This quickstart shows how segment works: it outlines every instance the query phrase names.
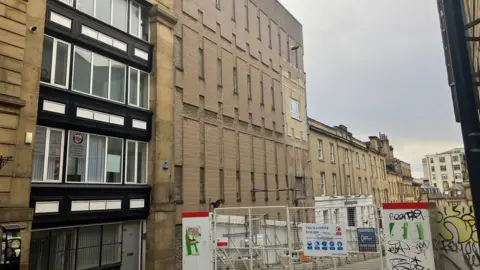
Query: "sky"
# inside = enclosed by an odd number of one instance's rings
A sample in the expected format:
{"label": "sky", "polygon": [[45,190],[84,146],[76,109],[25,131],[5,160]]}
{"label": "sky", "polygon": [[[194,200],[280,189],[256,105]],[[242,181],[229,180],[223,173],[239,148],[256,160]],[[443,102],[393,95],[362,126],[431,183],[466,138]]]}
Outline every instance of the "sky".
{"label": "sky", "polygon": [[305,71],[306,75],[308,116],[331,126],[342,124],[358,139],[367,141],[369,136],[385,133],[394,149],[394,156],[411,164],[413,177],[423,178],[422,159],[425,155],[449,150],[456,147],[463,147],[460,125],[455,122],[450,90],[448,85],[436,1],[400,0],[279,0],[303,26]]}

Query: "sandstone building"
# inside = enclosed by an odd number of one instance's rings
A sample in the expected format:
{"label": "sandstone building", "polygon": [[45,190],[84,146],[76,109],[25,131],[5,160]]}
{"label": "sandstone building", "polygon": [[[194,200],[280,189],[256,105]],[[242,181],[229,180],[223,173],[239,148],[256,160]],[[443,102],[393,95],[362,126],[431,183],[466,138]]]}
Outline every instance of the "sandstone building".
{"label": "sandstone building", "polygon": [[[0,154],[3,162],[0,172],[0,226],[5,236],[21,240],[21,269],[164,269],[173,264],[173,236],[175,209],[171,199],[173,166],[173,109],[174,96],[173,73],[173,30],[176,20],[173,0],[146,1],[142,0],[44,0],[38,1],[0,0],[0,124]],[[9,230],[21,228],[20,235]]]}
{"label": "sandstone building", "polygon": [[[175,129],[174,134],[175,172],[175,189],[174,198],[177,204],[177,224],[181,223],[181,213],[188,211],[208,211],[210,202],[222,199],[227,207],[244,206],[307,205],[312,202],[311,182],[309,171],[305,79],[303,60],[303,48],[302,25],[276,0],[233,0],[197,1],[175,0],[175,11],[179,19],[175,27]],[[276,210],[271,210],[270,216],[286,216]]]}

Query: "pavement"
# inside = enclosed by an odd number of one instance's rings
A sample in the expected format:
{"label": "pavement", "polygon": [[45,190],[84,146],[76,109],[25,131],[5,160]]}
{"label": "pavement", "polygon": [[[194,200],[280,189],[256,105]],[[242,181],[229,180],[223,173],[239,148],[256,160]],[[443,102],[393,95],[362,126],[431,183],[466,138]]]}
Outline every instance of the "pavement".
{"label": "pavement", "polygon": [[[380,264],[381,259],[379,258],[378,258],[370,260],[356,263],[352,264],[348,264],[340,267],[340,266],[335,269],[342,270],[369,270],[382,270],[381,263]],[[386,270],[386,265],[384,259],[384,268],[382,269]]]}

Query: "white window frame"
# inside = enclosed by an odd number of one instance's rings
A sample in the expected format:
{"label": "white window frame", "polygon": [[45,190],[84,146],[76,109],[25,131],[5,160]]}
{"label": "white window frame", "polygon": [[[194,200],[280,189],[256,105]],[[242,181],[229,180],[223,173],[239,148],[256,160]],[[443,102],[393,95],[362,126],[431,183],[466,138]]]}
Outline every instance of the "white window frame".
{"label": "white window frame", "polygon": [[[51,85],[64,89],[68,89],[69,85],[70,77],[70,68],[71,48],[71,44],[60,39],[45,34],[43,35],[53,39],[52,54],[52,58],[51,75],[50,82],[45,82],[40,80],[40,83],[43,84]],[[56,58],[57,44],[58,42],[68,45],[67,58],[67,63],[66,80],[66,85],[56,84],[55,81]],[[43,59],[43,55],[42,53],[42,57]]]}
{"label": "white window frame", "polygon": [[324,159],[323,146],[323,140],[319,139],[318,140],[318,158],[319,160],[323,160]]}
{"label": "white window frame", "polygon": [[[66,183],[79,184],[102,184],[117,185],[121,185],[123,181],[123,171],[124,164],[123,160],[125,156],[125,149],[124,147],[125,139],[117,137],[112,136],[108,136],[91,133],[74,130],[69,130],[68,134],[69,138],[67,142],[67,147],[66,154],[67,152],[66,168],[68,174],[68,163],[69,159],[68,158],[70,143],[71,134],[76,132],[83,133],[87,135],[86,142],[85,165],[85,182],[68,181],[68,177],[66,177]],[[88,168],[89,156],[90,136],[92,135],[106,138],[105,151],[105,169],[103,178],[103,182],[88,182]],[[118,183],[110,183],[106,182],[107,176],[108,154],[108,138],[110,137],[120,139],[122,140],[122,152],[120,172],[121,174],[121,181]]]}
{"label": "white window frame", "polygon": [[[104,100],[108,100],[108,101],[120,104],[126,104],[126,97],[127,99],[126,91],[127,87],[126,86],[127,80],[126,75],[127,77],[127,70],[129,67],[127,64],[113,60],[107,57],[91,51],[83,48],[79,46],[74,46],[73,55],[73,63],[72,67],[73,67],[71,79],[72,91],[80,94],[85,95]],[[74,89],[74,84],[73,82],[75,74],[75,54],[78,48],[89,52],[92,54],[90,66],[90,73],[89,94],[84,92],[79,90]],[[98,55],[105,58],[109,59],[108,86],[108,93],[107,98],[99,96],[97,96],[92,93],[93,89],[93,71],[95,55]],[[124,101],[122,102],[110,99],[111,93],[111,77],[112,61],[114,61],[125,65],[125,73],[124,75],[125,79],[124,83],[125,87],[123,97],[124,95]]]}
{"label": "white window frame", "polygon": [[[142,18],[143,5],[142,5],[138,2],[134,0],[128,0],[129,4],[128,15],[128,29],[127,29],[129,34],[143,41],[149,42],[151,37],[150,36],[150,21],[145,24],[148,26],[147,27],[147,40],[142,39],[142,35],[141,26],[142,22],[141,18]],[[133,34],[131,30],[131,26],[132,26],[131,20],[132,16],[131,17],[132,7],[134,2],[140,6],[139,10],[138,19],[139,17],[138,27],[139,31],[138,35]],[[150,16],[148,16],[149,20],[150,20]]]}
{"label": "white window frame", "polygon": [[[128,93],[126,96],[127,102],[129,106],[131,106],[142,109],[147,110],[149,110],[150,100],[150,74],[144,71],[137,69],[133,67],[128,67],[128,83],[127,90],[128,88]],[[139,105],[140,101],[139,97],[140,89],[140,76],[141,72],[148,74],[147,75],[147,104],[146,108],[140,107]],[[137,72],[137,87],[136,91],[137,99],[137,104],[134,104],[130,103],[130,95],[131,91],[130,86],[130,74],[132,69],[136,70]]]}
{"label": "white window frame", "polygon": [[326,180],[325,173],[323,172],[320,173],[321,183],[322,195],[324,195],[325,197],[326,193]]}
{"label": "white window frame", "polygon": [[[149,147],[149,143],[147,142],[131,140],[126,140],[125,145],[125,164],[124,168],[125,172],[125,184],[134,185],[147,185],[148,183],[148,163]],[[139,183],[137,182],[138,176],[137,174],[138,170],[138,154],[137,156],[138,150],[138,143],[145,143],[147,147],[146,148],[146,154],[145,175],[145,183]],[[134,178],[135,182],[130,181],[129,182],[127,178],[128,158],[127,156],[128,152],[128,146],[129,142],[131,142],[135,143],[135,159],[134,164],[135,162]]]}
{"label": "white window frame", "polygon": [[330,143],[330,161],[333,163],[335,163],[335,148],[333,143]]}
{"label": "white window frame", "polygon": [[[111,3],[110,17],[110,21],[111,22],[107,23],[103,21],[101,22],[107,24],[114,28],[127,33],[133,36],[138,38],[138,36],[131,34],[129,29],[131,24],[131,18],[130,14],[131,8],[131,3],[135,1],[133,0],[127,0],[127,5],[126,16],[127,16],[125,24],[125,29],[121,29],[113,25],[113,18],[116,0],[112,0]],[[78,1],[75,2],[75,9],[76,9],[83,13],[100,21],[102,21],[100,19],[96,17],[96,1],[103,1],[101,0],[93,0],[93,15],[92,15],[85,13],[79,9],[78,9],[77,4]],[[148,25],[148,39],[150,39],[150,31],[149,22]],[[59,0],[60,2],[64,2],[65,1]],[[65,3],[68,5],[70,4]],[[149,42],[149,40],[146,41]],[[139,3],[138,4],[141,6]],[[69,5],[72,6],[74,5]],[[141,40],[141,35],[140,38]]]}
{"label": "white window frame", "polygon": [[290,98],[290,113],[291,117],[297,120],[301,120],[300,102],[300,101],[293,98]]}
{"label": "white window frame", "polygon": [[[45,143],[45,147],[44,149],[45,151],[42,180],[36,180],[32,178],[32,182],[46,183],[50,182],[51,183],[55,183],[62,182],[63,170],[64,147],[65,134],[65,130],[61,129],[53,128],[45,126],[40,126],[40,125],[36,127],[46,128]],[[60,131],[62,133],[61,144],[60,159],[59,180],[55,180],[47,179],[48,171],[48,162],[50,142],[50,134],[52,130],[56,131]]]}

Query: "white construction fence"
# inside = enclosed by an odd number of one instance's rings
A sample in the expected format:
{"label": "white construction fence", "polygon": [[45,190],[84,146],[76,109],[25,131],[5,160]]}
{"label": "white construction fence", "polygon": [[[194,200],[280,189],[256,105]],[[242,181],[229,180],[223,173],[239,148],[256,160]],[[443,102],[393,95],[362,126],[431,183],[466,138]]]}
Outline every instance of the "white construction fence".
{"label": "white construction fence", "polygon": [[378,214],[375,206],[359,207],[330,207],[315,208],[303,207],[267,206],[258,207],[216,208],[211,216],[211,235],[213,242],[213,269],[222,270],[285,269],[306,270],[333,269],[367,260],[378,259],[378,266],[374,269],[384,269],[382,255],[382,245]]}

